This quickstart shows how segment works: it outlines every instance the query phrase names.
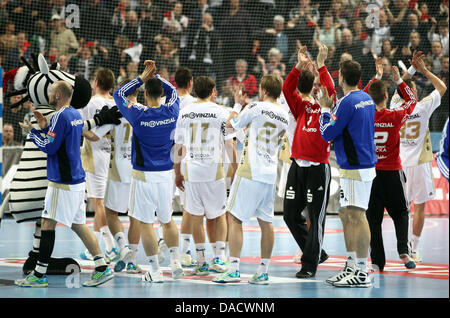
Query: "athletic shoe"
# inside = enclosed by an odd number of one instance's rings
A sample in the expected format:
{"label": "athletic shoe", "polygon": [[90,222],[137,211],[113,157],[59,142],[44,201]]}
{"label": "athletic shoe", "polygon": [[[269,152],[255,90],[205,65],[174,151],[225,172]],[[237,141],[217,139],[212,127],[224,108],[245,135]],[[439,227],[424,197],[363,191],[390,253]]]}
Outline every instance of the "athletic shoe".
{"label": "athletic shoe", "polygon": [[179,279],[184,276],[184,272],[182,268],[182,267],[179,262],[175,261],[175,262],[171,264],[172,278],[175,279]]}
{"label": "athletic shoe", "polygon": [[132,263],[128,263],[127,266],[127,270],[126,268],[127,273],[134,274],[140,274],[144,272],[136,263],[136,265]]}
{"label": "athletic shoe", "polygon": [[412,253],[411,256],[413,259],[415,263],[422,263],[423,261],[420,255],[419,256],[419,252],[414,252],[416,253]]}
{"label": "athletic shoe", "polygon": [[269,284],[269,280],[268,275],[267,273],[262,273],[261,275],[255,274],[248,280],[248,283],[252,284],[263,285],[267,285]]}
{"label": "athletic shoe", "polygon": [[114,272],[119,272],[123,270],[126,267],[127,261],[132,254],[134,252],[128,247],[126,246],[120,250],[119,256],[116,264],[114,267]]}
{"label": "athletic shoe", "polygon": [[363,272],[359,270],[356,270],[355,272],[351,274],[346,276],[340,280],[334,283],[333,282],[333,286],[338,287],[354,287],[367,288],[372,287],[372,283],[369,275],[367,272]]}
{"label": "athletic shoe", "polygon": [[191,273],[191,275],[205,276],[209,274],[209,267],[208,263],[204,263],[202,266],[198,265],[197,265]]}
{"label": "athletic shoe", "polygon": [[88,287],[95,287],[105,283],[110,280],[114,278],[114,275],[112,270],[108,267],[107,267],[105,271],[101,272],[95,271],[92,275],[90,280],[83,283],[83,286]]}
{"label": "athletic shoe", "polygon": [[323,249],[320,257],[319,264],[320,264],[324,263],[327,259],[328,260],[329,257],[327,253],[326,253]]}
{"label": "athletic shoe", "polygon": [[87,250],[83,252],[79,255],[82,260],[89,260],[93,261],[93,257],[88,250]]}
{"label": "athletic shoe", "polygon": [[342,270],[336,274],[330,277],[326,280],[326,283],[333,284],[336,282],[340,281],[340,280],[349,275],[354,273],[355,269],[351,268],[352,267],[347,266],[347,262],[346,264],[343,270]]}
{"label": "athletic shoe", "polygon": [[214,258],[210,267],[210,271],[219,273],[223,273],[227,271],[228,267],[228,262],[220,260],[217,256],[216,258]]}
{"label": "athletic shoe", "polygon": [[188,250],[186,254],[182,254],[180,255],[181,265],[184,267],[190,267],[194,265],[194,261],[190,252]]}
{"label": "athletic shoe", "polygon": [[159,264],[162,264],[165,260],[166,256],[165,256],[169,249],[168,248],[168,247],[163,239],[160,239],[158,242],[158,260]]}
{"label": "athletic shoe", "polygon": [[159,283],[163,283],[163,276],[161,272],[162,271],[153,272],[147,271],[142,277],[142,281],[144,282]]}
{"label": "athletic shoe", "polygon": [[296,277],[299,278],[311,278],[315,277],[315,272],[308,271],[301,269],[300,271],[296,273]]}
{"label": "athletic shoe", "polygon": [[302,251],[299,247],[296,252],[293,258],[293,262],[299,264],[301,263]]}
{"label": "athletic shoe", "polygon": [[219,283],[231,283],[240,282],[240,272],[238,271],[232,273],[228,272],[223,273],[212,280],[212,282]]}
{"label": "athletic shoe", "polygon": [[48,287],[48,282],[46,276],[44,276],[41,278],[39,278],[32,273],[23,279],[20,279],[15,281],[15,285],[22,287],[29,287],[33,288],[34,287]]}
{"label": "athletic shoe", "polygon": [[400,255],[400,259],[404,262],[405,267],[409,269],[413,269],[416,268],[416,264],[413,259],[411,259],[409,255],[405,254],[401,254],[403,255]]}
{"label": "athletic shoe", "polygon": [[118,248],[112,248],[112,250],[110,251],[106,251],[105,255],[106,263],[109,264],[112,262],[116,262],[119,258],[119,253],[117,249]]}

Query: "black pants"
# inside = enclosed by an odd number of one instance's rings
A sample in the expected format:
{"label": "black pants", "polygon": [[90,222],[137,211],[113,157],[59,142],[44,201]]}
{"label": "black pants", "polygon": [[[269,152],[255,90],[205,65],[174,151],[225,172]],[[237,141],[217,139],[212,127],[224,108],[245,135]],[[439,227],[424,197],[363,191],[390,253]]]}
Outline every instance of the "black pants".
{"label": "black pants", "polygon": [[380,267],[380,269],[384,268],[386,261],[382,233],[382,224],[385,208],[392,219],[394,223],[397,240],[397,250],[399,254],[409,254],[408,236],[409,224],[409,209],[405,189],[406,178],[403,170],[389,171],[377,170],[375,179],[373,181],[368,209],[366,213],[370,228],[371,235],[370,250],[370,255],[373,263]]}
{"label": "black pants", "polygon": [[[331,180],[330,166],[327,164],[321,164],[317,166],[305,167],[300,167],[293,161],[288,174],[285,193],[284,204],[284,220],[298,245],[303,250],[302,263],[302,270],[307,271],[316,272],[319,261],[322,252],[322,244],[324,235],[326,210],[328,204],[330,191],[329,187]],[[310,229],[306,223],[306,219],[301,213],[307,206],[310,222]]]}

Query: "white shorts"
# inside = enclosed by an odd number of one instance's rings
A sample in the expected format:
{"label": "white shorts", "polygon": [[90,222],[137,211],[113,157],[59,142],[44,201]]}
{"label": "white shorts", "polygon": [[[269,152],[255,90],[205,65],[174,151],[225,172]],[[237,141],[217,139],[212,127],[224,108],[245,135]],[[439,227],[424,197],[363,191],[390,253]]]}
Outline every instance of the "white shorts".
{"label": "white shorts", "polygon": [[107,184],[104,205],[109,209],[116,212],[121,213],[127,213],[128,209],[130,191],[131,183],[124,183],[117,181],[111,180],[109,179]]}
{"label": "white shorts", "polygon": [[165,224],[170,223],[173,211],[172,208],[173,188],[172,179],[170,175],[166,182],[146,182],[133,177],[132,180],[128,215],[144,223],[153,224],[159,222]]}
{"label": "white shorts", "polygon": [[193,215],[198,216],[206,215],[207,219],[214,219],[222,215],[226,212],[226,182],[224,178],[213,182],[190,182],[186,181],[184,185],[185,189],[184,194],[185,200],[183,204],[184,210]]}
{"label": "white shorts", "polygon": [[82,183],[74,185],[59,184],[50,182],[48,186],[45,198],[44,210],[42,214],[42,218],[50,219],[70,227],[74,224],[85,224],[86,220],[85,199],[85,183]]}
{"label": "white shorts", "polygon": [[268,184],[252,180],[236,175],[230,190],[230,195],[227,204],[227,210],[238,219],[243,222],[249,221],[251,217],[254,216],[266,222],[272,222],[274,214],[274,203],[276,187],[275,184]]}
{"label": "white shorts", "polygon": [[416,166],[406,167],[403,168],[406,176],[406,188],[407,198],[409,202],[414,201],[415,204],[421,204],[431,200],[435,197],[435,187],[433,175],[431,162],[427,162]]}
{"label": "white shorts", "polygon": [[372,181],[361,181],[345,178],[340,178],[340,207],[355,206],[367,210],[371,192]]}
{"label": "white shorts", "polygon": [[90,198],[97,198],[104,199],[105,195],[108,178],[103,176],[96,175],[89,172],[86,172],[86,179],[87,197]]}

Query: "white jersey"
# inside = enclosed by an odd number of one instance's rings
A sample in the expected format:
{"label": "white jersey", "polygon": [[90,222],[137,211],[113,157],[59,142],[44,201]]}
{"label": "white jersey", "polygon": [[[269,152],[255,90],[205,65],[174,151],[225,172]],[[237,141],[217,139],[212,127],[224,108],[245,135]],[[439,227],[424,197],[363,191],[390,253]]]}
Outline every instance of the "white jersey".
{"label": "white jersey", "polygon": [[223,158],[225,149],[224,145],[224,141],[233,137],[232,134],[228,135],[225,128],[228,117],[227,111],[213,102],[196,102],[188,105],[180,111],[177,123],[175,137],[175,143],[186,146],[186,155],[184,159],[184,180],[191,182],[209,182],[225,178],[225,171],[223,165]]}
{"label": "white jersey", "polygon": [[196,98],[191,95],[187,95],[183,96],[179,96],[180,102],[179,107],[180,111],[185,107],[197,101],[197,98]]}
{"label": "white jersey", "polygon": [[247,106],[240,114],[231,121],[232,126],[236,129],[247,127],[246,132],[246,138],[244,144],[244,148],[236,174],[245,178],[264,183],[275,184],[277,177],[277,168],[279,151],[283,138],[288,127],[288,113],[280,105],[269,102],[258,102]]}
{"label": "white jersey", "polygon": [[132,169],[131,158],[132,136],[133,132],[131,124],[124,118],[121,118],[121,123],[118,125],[112,125],[112,124],[94,128],[93,131],[100,139],[110,131],[111,137],[111,158],[108,178],[112,180],[124,183],[131,183],[131,173]]}
{"label": "white jersey", "polygon": [[293,141],[296,127],[297,123],[284,97],[283,94],[276,100],[281,106],[288,114],[289,121],[288,126],[286,133],[280,152],[279,159],[285,162],[290,164],[291,162],[290,158]]}
{"label": "white jersey", "polygon": [[400,154],[403,166],[405,167],[416,166],[423,163],[432,161],[433,159],[430,133],[428,127],[429,119],[436,108],[438,108],[441,102],[441,97],[438,91],[434,90],[430,95],[418,102],[414,110],[405,123],[400,131]]}
{"label": "white jersey", "polygon": [[[111,149],[110,137],[106,136],[96,142],[92,142],[86,139],[84,141],[83,147],[81,152],[81,156],[84,170],[93,174],[107,178],[108,174]],[[111,108],[115,105],[115,101],[112,99],[108,99],[95,95],[90,101],[87,106],[80,110],[79,110],[84,120],[89,120],[93,118],[95,114],[99,113],[100,111],[105,105]]]}

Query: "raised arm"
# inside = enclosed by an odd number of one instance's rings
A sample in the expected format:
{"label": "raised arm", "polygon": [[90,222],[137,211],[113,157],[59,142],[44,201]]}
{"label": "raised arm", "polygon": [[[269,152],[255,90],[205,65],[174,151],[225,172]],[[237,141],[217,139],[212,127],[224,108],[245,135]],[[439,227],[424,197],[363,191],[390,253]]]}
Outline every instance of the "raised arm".
{"label": "raised arm", "polygon": [[164,106],[169,106],[167,107],[174,106],[179,106],[179,100],[176,88],[169,82],[160,76],[157,73],[155,77],[159,79],[162,83],[164,91],[164,95],[166,96],[166,100]]}
{"label": "raised arm", "polygon": [[[336,93],[334,83],[331,76],[328,71],[327,67],[325,66],[325,62],[328,56],[328,48],[325,44],[320,44],[319,47],[319,52],[317,58],[317,64],[321,85],[327,89],[328,95],[329,96],[336,95]],[[336,100],[333,101],[336,102]]]}
{"label": "raised arm", "polygon": [[369,88],[373,81],[378,80],[376,79],[380,80],[382,78],[383,72],[382,59],[383,58],[379,57],[375,60],[376,72],[376,74],[374,78],[369,81],[369,82],[363,90],[364,92],[368,93]]}
{"label": "raised arm", "polygon": [[417,99],[413,92],[411,88],[407,86],[405,82],[401,79],[399,71],[396,66],[392,66],[392,80],[397,84],[400,91],[404,100],[403,104],[399,107],[393,110],[397,115],[398,121],[405,122],[410,114],[412,113],[417,103]]}

